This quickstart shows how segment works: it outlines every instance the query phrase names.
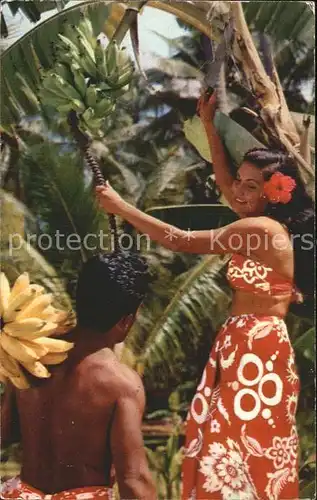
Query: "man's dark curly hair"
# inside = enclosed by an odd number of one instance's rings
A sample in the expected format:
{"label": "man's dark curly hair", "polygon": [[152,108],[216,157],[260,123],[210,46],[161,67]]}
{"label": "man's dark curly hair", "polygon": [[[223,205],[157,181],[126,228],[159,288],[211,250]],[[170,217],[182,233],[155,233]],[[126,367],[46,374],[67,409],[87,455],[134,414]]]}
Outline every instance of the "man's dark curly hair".
{"label": "man's dark curly hair", "polygon": [[78,278],[76,296],[76,305],[78,325],[98,332],[105,333],[118,323],[122,319],[130,314],[135,314],[143,300],[147,291],[150,278],[149,270],[145,259],[139,254],[121,251],[110,254],[96,255],[84,263]]}
{"label": "man's dark curly hair", "polygon": [[291,155],[282,152],[256,148],[251,150],[246,153],[243,160],[252,164],[261,170],[265,181],[268,181],[274,173],[279,172],[294,179],[296,184],[291,200],[287,204],[279,203],[268,203],[264,215],[273,218],[286,226],[292,238],[294,251],[295,263],[295,282],[304,295],[313,295],[314,285],[314,267],[315,263],[314,254],[314,205],[312,200],[307,193],[304,185],[298,171],[297,165]]}

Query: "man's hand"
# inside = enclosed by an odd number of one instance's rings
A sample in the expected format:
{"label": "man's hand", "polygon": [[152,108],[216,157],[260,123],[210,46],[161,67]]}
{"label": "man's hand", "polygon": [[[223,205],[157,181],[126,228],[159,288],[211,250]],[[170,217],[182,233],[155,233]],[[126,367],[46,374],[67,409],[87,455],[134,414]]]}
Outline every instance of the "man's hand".
{"label": "man's hand", "polygon": [[96,195],[100,206],[106,211],[111,214],[120,215],[124,206],[127,204],[120,195],[112,188],[107,181],[105,186],[98,186],[96,189]]}
{"label": "man's hand", "polygon": [[209,98],[208,94],[204,93],[201,96],[198,102],[197,108],[197,112],[201,119],[204,124],[210,123],[214,118],[217,107],[217,100],[216,93],[215,90]]}

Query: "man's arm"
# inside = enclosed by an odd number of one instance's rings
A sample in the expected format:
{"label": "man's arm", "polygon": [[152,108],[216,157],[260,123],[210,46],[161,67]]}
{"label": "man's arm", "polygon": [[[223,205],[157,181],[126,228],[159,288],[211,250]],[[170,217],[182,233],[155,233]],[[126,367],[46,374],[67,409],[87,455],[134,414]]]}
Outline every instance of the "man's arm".
{"label": "man's arm", "polygon": [[111,432],[111,448],[121,499],[155,500],[157,498],[154,483],[148,465],[145,452],[141,427],[142,419],[145,403],[144,389],[141,380],[136,384],[130,384],[122,390],[122,395],[117,400]]}
{"label": "man's arm", "polygon": [[14,387],[9,383],[5,386],[5,392],[1,396],[1,445],[2,449],[6,448],[11,444],[19,441],[21,436],[20,435],[20,431],[19,418]]}

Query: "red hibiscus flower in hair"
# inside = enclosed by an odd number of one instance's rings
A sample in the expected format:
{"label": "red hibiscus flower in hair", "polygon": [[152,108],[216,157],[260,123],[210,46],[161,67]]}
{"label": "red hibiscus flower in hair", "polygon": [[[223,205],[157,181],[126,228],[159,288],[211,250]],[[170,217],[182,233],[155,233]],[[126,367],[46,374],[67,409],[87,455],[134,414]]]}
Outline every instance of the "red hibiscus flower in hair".
{"label": "red hibiscus flower in hair", "polygon": [[279,172],[275,172],[270,179],[270,180],[264,183],[264,193],[269,201],[269,202],[274,203],[281,203],[286,204],[290,201],[292,197],[291,193],[295,188],[296,184],[294,179],[291,177],[283,174]]}

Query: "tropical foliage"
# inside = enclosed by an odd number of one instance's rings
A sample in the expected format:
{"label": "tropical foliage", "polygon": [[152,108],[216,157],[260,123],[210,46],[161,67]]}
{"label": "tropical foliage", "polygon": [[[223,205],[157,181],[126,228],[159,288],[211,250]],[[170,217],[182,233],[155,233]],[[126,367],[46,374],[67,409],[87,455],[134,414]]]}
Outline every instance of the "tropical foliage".
{"label": "tropical foliage", "polygon": [[[82,14],[78,7],[67,11],[67,1],[54,2],[59,11],[1,54],[1,102],[8,104],[1,109],[2,130],[1,167],[2,236],[1,245],[2,265],[12,281],[22,270],[28,269],[33,277],[58,293],[62,304],[74,299],[74,285],[81,262],[92,252],[98,251],[102,245],[99,239],[94,250],[88,250],[82,242],[87,234],[108,234],[108,220],[96,209],[90,172],[85,167],[68,130],[52,110],[43,109],[37,97],[38,76],[37,67],[50,68],[54,57],[53,45],[64,23],[78,23]],[[143,241],[141,248],[145,252],[153,274],[151,289],[125,346],[122,359],[143,373],[148,398],[147,425],[159,420],[162,428],[173,429],[171,435],[145,435],[149,461],[157,480],[161,498],[179,498],[179,447],[182,442],[182,422],[216,332],[226,316],[231,297],[225,278],[225,261],[217,257],[204,258],[173,253]],[[205,35],[192,29],[180,38],[168,41],[173,55],[168,59],[153,57],[145,70],[148,82],[139,74],[135,75],[130,91],[118,100],[117,114],[112,116],[105,130],[105,138],[92,144],[92,149],[102,168],[104,174],[127,200],[148,211],[158,206],[194,204],[207,228],[211,222],[201,206],[217,203],[218,195],[207,187],[211,171],[210,167],[184,137],[183,121],[194,114],[208,55]],[[293,2],[295,15],[285,10],[281,2],[251,2],[244,4],[245,16],[264,61],[265,70],[272,71],[272,60],[267,51],[267,36],[271,38],[271,49],[289,111],[310,112],[314,103],[299,95],[303,82],[312,79],[312,17],[303,2]],[[300,474],[303,498],[312,498],[314,493],[315,452],[313,419],[314,369],[314,330],[312,318],[303,318],[290,314],[287,319],[301,376],[302,389],[298,418],[302,447]],[[225,93],[231,117],[257,136],[255,128],[240,109],[250,106],[250,92],[245,91],[247,82],[237,80],[239,65],[245,62],[232,59],[228,66]],[[108,4],[99,3],[85,11],[91,20],[96,36],[103,29],[109,35],[109,27],[116,17],[117,5],[112,12]],[[7,2],[10,10],[19,8],[32,22],[40,19],[41,14],[52,7],[52,2]],[[14,25],[1,13],[1,32],[6,41]],[[222,14],[213,15],[209,1],[208,14],[214,26],[221,26]],[[13,251],[9,236],[14,232],[20,236],[20,247]],[[223,223],[215,209],[211,210],[213,227]],[[206,14],[206,2],[197,2],[197,9]],[[121,230],[133,234],[132,229],[121,220]],[[57,230],[64,235],[59,244],[56,239]],[[71,245],[63,244],[77,234]],[[193,220],[183,212],[186,222]],[[32,234],[32,245],[27,243]]]}

